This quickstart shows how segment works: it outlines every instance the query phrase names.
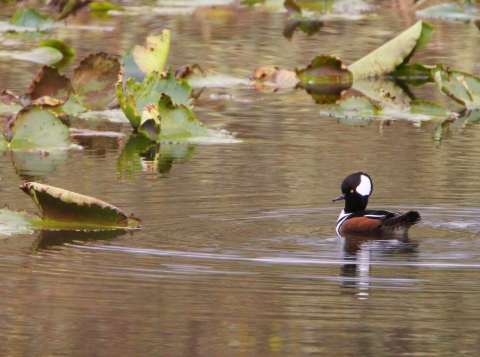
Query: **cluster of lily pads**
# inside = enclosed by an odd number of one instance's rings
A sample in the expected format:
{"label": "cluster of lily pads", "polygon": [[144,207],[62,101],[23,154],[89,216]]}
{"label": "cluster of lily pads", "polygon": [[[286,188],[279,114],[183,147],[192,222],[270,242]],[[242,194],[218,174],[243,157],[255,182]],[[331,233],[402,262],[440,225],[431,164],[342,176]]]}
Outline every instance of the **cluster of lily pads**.
{"label": "cluster of lily pads", "polygon": [[[188,158],[193,154],[193,144],[206,141],[237,142],[229,132],[208,130],[196,117],[193,110],[193,97],[206,87],[248,86],[259,91],[274,91],[287,88],[303,88],[320,104],[329,104],[320,113],[344,119],[407,118],[421,120],[436,118],[451,118],[459,115],[438,104],[415,100],[408,96],[392,79],[398,79],[415,84],[434,81],[441,92],[471,110],[479,108],[480,79],[470,74],[450,69],[442,65],[408,64],[411,57],[428,42],[434,31],[432,26],[420,21],[394,39],[347,67],[339,58],[328,55],[317,56],[303,69],[288,70],[275,67],[263,67],[255,69],[248,78],[234,78],[202,69],[197,64],[187,65],[174,71],[166,66],[170,45],[170,31],[165,29],[159,36],[148,36],[146,46],[136,46],[121,58],[104,53],[91,54],[81,61],[70,78],[60,73],[58,68],[66,64],[65,59],[74,57],[74,51],[60,41],[50,40],[41,44],[39,51],[17,56],[21,59],[43,58],[40,54],[56,54],[48,61],[55,66],[44,64],[23,94],[16,94],[6,89],[0,94],[0,114],[8,119],[5,135],[0,133],[0,150],[55,150],[64,151],[72,147],[70,123],[82,113],[104,112],[109,108],[119,107],[131,125],[134,132],[126,146],[155,147],[155,152],[174,151],[176,157]],[[19,220],[27,223],[26,228],[83,229],[139,228],[139,220],[102,201],[50,186],[28,181],[20,187],[32,197],[42,213],[42,219],[32,216],[25,217],[25,212],[12,212],[7,208],[0,210],[0,221]],[[56,23],[28,8],[16,14],[8,25],[11,32],[21,28],[35,28],[44,32]],[[305,26],[301,8],[293,1],[286,1],[284,5],[300,27]],[[128,151],[119,160],[119,165],[133,160]],[[357,94],[342,99],[343,93],[352,87]],[[59,17],[67,16],[67,8],[62,6]],[[185,145],[160,145],[165,142]],[[171,163],[164,162],[166,171]]]}

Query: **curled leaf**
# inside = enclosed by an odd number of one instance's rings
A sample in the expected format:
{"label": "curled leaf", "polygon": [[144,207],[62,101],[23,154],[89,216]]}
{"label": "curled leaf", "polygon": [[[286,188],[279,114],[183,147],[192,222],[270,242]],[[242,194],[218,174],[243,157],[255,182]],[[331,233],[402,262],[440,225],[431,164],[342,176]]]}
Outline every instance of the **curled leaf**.
{"label": "curled leaf", "polygon": [[347,67],[352,73],[355,78],[360,77],[382,76],[393,71],[399,66],[408,62],[415,52],[425,45],[429,40],[433,34],[434,28],[431,26],[419,20],[417,23],[396,37],[359,60]]}
{"label": "curled leaf", "polygon": [[133,57],[135,62],[142,71],[147,74],[154,71],[161,72],[165,70],[170,47],[170,32],[168,29],[164,29],[161,35],[156,36],[152,35],[148,36],[147,38],[145,47],[137,45],[133,51]]}
{"label": "curled leaf", "polygon": [[445,68],[440,64],[432,71],[434,79],[440,91],[451,98],[469,109],[480,107],[480,78],[474,76],[468,73],[452,70]]}
{"label": "curled leaf", "polygon": [[86,229],[115,228],[140,228],[140,220],[132,215],[128,217],[125,212],[118,208],[98,199],[55,187],[34,182],[28,182],[21,185],[20,188],[31,197],[41,212],[43,220],[46,224],[50,224],[56,227],[61,226],[72,229]]}
{"label": "curled leaf", "polygon": [[47,65],[44,65],[36,75],[28,87],[25,94],[28,97],[33,101],[44,96],[47,96],[59,99],[65,97],[74,91],[69,78],[60,74],[58,69]]}

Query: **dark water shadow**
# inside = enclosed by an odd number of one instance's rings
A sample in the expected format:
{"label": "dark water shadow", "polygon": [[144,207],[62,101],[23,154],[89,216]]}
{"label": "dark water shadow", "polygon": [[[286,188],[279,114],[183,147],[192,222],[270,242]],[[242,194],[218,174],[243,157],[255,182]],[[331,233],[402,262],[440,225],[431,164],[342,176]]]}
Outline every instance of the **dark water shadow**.
{"label": "dark water shadow", "polygon": [[127,230],[121,229],[117,229],[113,230],[89,231],[61,230],[41,230],[37,238],[32,245],[32,254],[42,251],[54,250],[66,244],[84,244],[99,241],[110,241],[127,233]]}

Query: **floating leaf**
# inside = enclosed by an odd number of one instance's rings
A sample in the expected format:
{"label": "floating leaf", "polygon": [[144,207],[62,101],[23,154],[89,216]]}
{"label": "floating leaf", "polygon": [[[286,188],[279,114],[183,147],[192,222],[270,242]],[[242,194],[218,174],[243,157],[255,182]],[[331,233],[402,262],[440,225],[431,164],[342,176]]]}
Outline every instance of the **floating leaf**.
{"label": "floating leaf", "polygon": [[20,60],[28,61],[43,64],[53,64],[63,59],[62,53],[58,50],[54,48],[50,47],[41,47],[33,49],[32,51],[18,54],[12,56],[12,58]]}
{"label": "floating leaf", "polygon": [[72,61],[75,55],[75,50],[62,41],[57,39],[51,39],[40,42],[37,47],[46,47],[53,48],[57,50],[61,53],[63,57],[60,61],[51,63],[54,67],[58,68],[62,68],[71,61]]}
{"label": "floating leaf", "polygon": [[478,8],[473,8],[467,7],[465,10],[456,3],[447,3],[433,6],[420,10],[416,11],[416,16],[420,18],[429,18],[445,20],[450,21],[458,21],[467,22],[471,20],[479,19],[478,15]]}
{"label": "floating leaf", "polygon": [[474,108],[480,108],[480,78],[474,76],[470,74],[446,68],[444,68],[440,63],[436,68],[432,70],[435,81],[440,91],[464,106],[469,109]]}
{"label": "floating leaf", "polygon": [[436,103],[428,102],[419,100],[415,100],[411,102],[411,107],[410,112],[414,114],[419,114],[431,116],[431,117],[444,118],[450,117],[453,114],[444,107]]}
{"label": "floating leaf", "polygon": [[348,68],[352,73],[354,77],[364,77],[381,76],[393,71],[399,66],[408,62],[411,57],[430,39],[434,31],[433,27],[421,21],[419,21],[404,32],[351,65]]}
{"label": "floating leaf", "polygon": [[32,100],[35,100],[44,96],[48,96],[59,99],[67,96],[74,91],[69,78],[60,74],[58,69],[47,65],[44,65],[39,71],[28,87],[25,94],[28,97]]}
{"label": "floating leaf", "polygon": [[228,88],[235,87],[241,85],[250,85],[250,81],[233,77],[226,75],[216,73],[212,71],[206,70],[201,69],[197,63],[192,65],[186,65],[181,67],[175,71],[175,78],[180,79],[186,79],[192,88]]}
{"label": "floating leaf", "polygon": [[91,54],[81,61],[74,71],[73,82],[77,95],[84,107],[90,110],[98,110],[106,108],[109,103],[115,98],[115,94],[116,84],[121,66],[119,61],[116,57],[111,57],[107,54],[102,52],[95,54]]}
{"label": "floating leaf", "polygon": [[43,15],[37,12],[35,9],[27,8],[28,9],[23,9],[16,12],[12,17],[10,21],[11,24],[18,26],[34,28],[40,31],[50,29],[54,26],[54,21],[46,16]]}
{"label": "floating leaf", "polygon": [[338,57],[327,55],[316,56],[312,61],[310,65],[303,69],[296,71],[299,79],[302,83],[311,84],[347,83],[352,83],[352,75],[351,73]]}
{"label": "floating leaf", "polygon": [[299,79],[295,72],[286,70],[278,69],[278,67],[261,67],[254,70],[249,76],[250,79],[254,79],[258,81],[254,86],[256,90],[263,91],[268,88],[279,89],[293,88],[299,83]]}
{"label": "floating leaf", "polygon": [[436,66],[430,66],[417,63],[411,64],[404,64],[397,67],[394,71],[388,74],[395,78],[400,79],[407,84],[411,84],[415,86],[420,86],[426,83],[433,82],[432,70]]}
{"label": "floating leaf", "polygon": [[24,211],[12,211],[7,207],[3,207],[5,208],[0,209],[0,236],[6,236],[22,234],[29,234],[33,233],[33,229],[37,229],[42,228],[43,222],[41,218],[36,215],[31,215]]}
{"label": "floating leaf", "polygon": [[90,229],[113,228],[139,228],[140,220],[132,215],[128,216],[123,211],[118,208],[98,199],[55,187],[34,182],[28,182],[21,185],[20,188],[31,197],[41,212],[45,225],[49,225],[55,227],[62,227],[72,229]]}
{"label": "floating leaf", "polygon": [[67,148],[71,145],[70,138],[70,133],[68,127],[62,123],[62,121],[49,110],[43,109],[39,106],[29,106],[19,111],[8,123],[7,128],[7,139],[9,140],[11,148]]}
{"label": "floating leaf", "polygon": [[158,103],[158,109],[161,120],[161,137],[166,140],[180,141],[184,141],[185,138],[198,136],[199,137],[209,135],[208,131],[199,120],[197,120],[191,109],[182,104],[177,104],[167,95],[162,95]]}
{"label": "floating leaf", "polygon": [[48,4],[50,8],[54,9],[59,15],[58,20],[66,19],[69,15],[74,14],[82,8],[89,5],[92,0],[49,0]]}
{"label": "floating leaf", "polygon": [[124,88],[122,85],[122,71],[120,71],[116,93],[121,107],[134,129],[136,129],[140,126],[142,113],[147,105],[152,104],[157,104],[159,99],[162,94],[166,94],[171,97],[175,104],[182,104],[188,107],[191,107],[191,97],[190,99],[191,88],[186,80],[176,80],[172,72],[164,73],[153,72],[146,76],[142,83],[135,83],[133,77],[126,82]]}

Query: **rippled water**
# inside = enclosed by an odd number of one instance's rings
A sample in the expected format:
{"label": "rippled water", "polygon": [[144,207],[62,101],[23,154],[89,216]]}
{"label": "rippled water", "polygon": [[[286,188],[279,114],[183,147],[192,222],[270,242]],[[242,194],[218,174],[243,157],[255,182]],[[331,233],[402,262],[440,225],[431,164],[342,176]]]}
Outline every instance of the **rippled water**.
{"label": "rippled water", "polygon": [[[250,89],[209,89],[195,101],[196,116],[209,127],[236,131],[244,143],[176,148],[188,154],[181,160],[172,160],[165,145],[158,165],[153,152],[135,151],[136,165],[125,162],[125,147],[131,144],[128,124],[105,124],[104,130],[126,133],[123,137],[75,137],[84,150],[73,150],[58,159],[26,167],[8,151],[0,157],[0,198],[12,208],[37,212],[33,202],[16,187],[29,178],[100,198],[142,218],[141,232],[75,232],[49,231],[0,238],[0,317],[0,354],[7,356],[274,356],[283,355],[362,356],[476,356],[480,347],[479,327],[480,239],[478,178],[480,174],[480,126],[475,123],[416,123],[408,121],[374,122],[367,126],[346,126],[333,118],[319,116],[320,108],[304,90],[256,92]],[[96,19],[85,16],[71,20],[116,27],[115,32],[59,32],[77,51],[77,58],[100,49],[117,55],[142,42],[146,34],[166,26],[173,30],[171,61],[174,66],[193,62],[243,78],[257,66],[275,64],[285,68],[304,67],[314,56],[323,53],[339,55],[347,64],[369,52],[415,22],[415,17],[387,4],[382,2],[376,17],[369,20],[329,22],[312,38],[297,31],[291,43],[282,37],[286,15],[253,9],[218,8],[189,15]],[[370,173],[375,184],[369,207],[402,211],[416,208],[422,215],[422,223],[412,228],[408,241],[347,241],[335,235],[335,223],[342,206],[330,201],[339,194],[341,181],[347,174],[361,170]],[[475,48],[480,33],[474,25],[430,21],[436,28],[436,35],[414,60],[430,64],[440,62],[460,70],[479,72]],[[38,67],[24,62],[10,69],[8,60],[0,60],[0,86],[25,89]],[[411,89],[418,98],[439,102],[456,111],[460,107],[443,97],[432,84]]]}

